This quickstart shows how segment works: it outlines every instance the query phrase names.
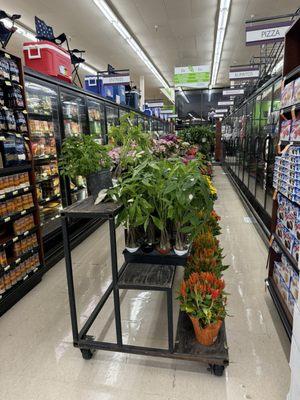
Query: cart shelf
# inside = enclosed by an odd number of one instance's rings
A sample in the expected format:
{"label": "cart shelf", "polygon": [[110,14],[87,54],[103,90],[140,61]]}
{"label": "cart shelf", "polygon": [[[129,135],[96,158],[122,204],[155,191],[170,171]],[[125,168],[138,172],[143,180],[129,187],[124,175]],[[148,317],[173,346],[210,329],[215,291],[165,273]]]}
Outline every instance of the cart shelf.
{"label": "cart shelf", "polygon": [[145,263],[150,263],[170,265],[174,265],[183,266],[186,264],[189,253],[183,256],[177,256],[173,250],[170,251],[170,253],[164,255],[155,250],[150,253],[144,253],[140,248],[136,253],[131,253],[127,250],[124,250],[123,252],[126,262]]}
{"label": "cart shelf", "polygon": [[174,265],[144,264],[146,263],[127,263],[122,274],[118,281],[118,287],[123,289],[156,290],[164,290],[172,288],[173,283],[176,270],[176,266]]}

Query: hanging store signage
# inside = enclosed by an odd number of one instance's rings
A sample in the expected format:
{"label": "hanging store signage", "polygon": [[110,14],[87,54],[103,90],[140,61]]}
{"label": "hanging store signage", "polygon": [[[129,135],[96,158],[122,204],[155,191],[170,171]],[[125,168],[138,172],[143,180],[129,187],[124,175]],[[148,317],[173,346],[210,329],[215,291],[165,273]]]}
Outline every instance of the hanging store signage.
{"label": "hanging store signage", "polygon": [[144,103],[150,108],[160,108],[164,106],[164,104],[162,100],[148,100]]}
{"label": "hanging store signage", "polygon": [[120,74],[116,75],[104,76],[101,78],[104,85],[123,85],[130,84],[130,76],[129,74],[123,75]]}
{"label": "hanging store signage", "polygon": [[253,67],[249,65],[250,66],[230,67],[229,75],[229,79],[232,80],[243,80],[256,79],[260,76],[260,72],[258,67]]}
{"label": "hanging store signage", "polygon": [[234,105],[234,101],[233,100],[229,100],[227,101],[218,101],[218,106],[229,106]]}
{"label": "hanging store signage", "polygon": [[244,93],[244,89],[225,89],[227,90],[223,90],[222,94],[224,95],[222,96],[230,96],[243,95]]}
{"label": "hanging store signage", "polygon": [[218,113],[226,113],[229,111],[226,109],[216,109],[215,112]]}
{"label": "hanging store signage", "polygon": [[160,114],[173,114],[174,113],[174,109],[162,109],[160,112]]}
{"label": "hanging store signage", "polygon": [[208,87],[210,80],[211,75],[210,70],[210,66],[206,65],[201,65],[198,66],[175,67],[174,78],[173,77],[175,87],[181,87],[204,88]]}
{"label": "hanging store signage", "polygon": [[171,114],[173,115],[169,115],[169,118],[178,118],[178,114]]}
{"label": "hanging store signage", "polygon": [[269,23],[262,25],[250,26],[246,26],[246,46],[258,45],[275,42],[283,40],[288,29],[291,24],[291,21],[285,21],[283,22],[279,22]]}

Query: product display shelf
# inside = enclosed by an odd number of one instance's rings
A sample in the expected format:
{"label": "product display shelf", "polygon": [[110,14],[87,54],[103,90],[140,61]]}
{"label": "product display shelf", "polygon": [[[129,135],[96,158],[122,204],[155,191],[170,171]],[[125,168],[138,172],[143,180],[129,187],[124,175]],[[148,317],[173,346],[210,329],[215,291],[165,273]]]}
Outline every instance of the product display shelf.
{"label": "product display shelf", "polygon": [[[292,27],[286,35],[283,75],[281,90],[281,101],[279,125],[279,142],[277,148],[277,156],[275,160],[273,182],[274,192],[273,201],[271,234],[269,256],[267,286],[288,335],[291,340],[293,325],[293,310],[298,300],[299,272],[300,261],[299,252],[300,243],[299,239],[300,207],[297,195],[298,186],[297,175],[299,160],[299,145],[297,129],[293,130],[294,124],[297,119],[296,114],[299,109],[300,104],[299,100],[300,54],[298,50],[291,53],[286,50],[291,47],[297,48],[298,32],[295,37]],[[299,20],[296,24],[299,30]]]}
{"label": "product display shelf", "polygon": [[[1,50],[0,56],[2,60],[0,71],[0,76],[7,75],[4,81],[0,79],[4,92],[4,97],[0,99],[2,110],[6,115],[6,129],[3,125],[0,140],[0,178],[1,182],[0,197],[1,214],[0,221],[0,316],[4,313],[18,301],[41,280],[44,267],[37,199],[33,169],[33,161],[30,141],[31,139],[24,86],[24,80],[21,59]],[[10,80],[8,84],[8,75]]]}
{"label": "product display shelf", "polygon": [[[126,261],[118,271],[117,262],[117,252],[115,218],[120,211],[122,207],[114,203],[101,203],[95,206],[93,198],[89,197],[62,210],[61,214],[62,220],[67,278],[73,340],[73,344],[81,350],[84,359],[91,359],[95,350],[104,350],[149,356],[189,360],[208,364],[212,373],[218,376],[222,375],[229,362],[227,342],[224,323],[215,344],[209,347],[203,346],[196,341],[191,322],[185,313],[180,312],[174,341],[173,322],[173,296],[172,292],[176,265],[157,262],[157,257],[150,257],[152,262],[130,262]],[[70,221],[74,219],[94,219],[99,217],[109,222],[111,254],[112,281],[107,289],[81,328],[78,325],[76,306],[76,297],[74,287],[69,231]],[[144,347],[124,344],[122,337],[122,323],[119,293],[119,289],[133,290],[153,290],[165,292],[167,297],[168,337],[168,349]],[[116,343],[98,341],[88,334],[89,331],[109,297],[113,292],[116,335],[117,339]],[[170,255],[170,259],[175,261],[178,256]],[[185,263],[181,260],[180,265]]]}

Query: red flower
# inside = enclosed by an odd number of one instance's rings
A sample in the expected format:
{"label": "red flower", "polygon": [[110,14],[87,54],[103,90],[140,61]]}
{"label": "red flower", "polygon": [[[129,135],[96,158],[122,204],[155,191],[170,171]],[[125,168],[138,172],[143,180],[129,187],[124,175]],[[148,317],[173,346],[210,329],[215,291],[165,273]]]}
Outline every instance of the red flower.
{"label": "red flower", "polygon": [[214,299],[218,298],[220,294],[220,290],[218,289],[214,290],[213,290],[211,294],[212,298],[213,299]]}

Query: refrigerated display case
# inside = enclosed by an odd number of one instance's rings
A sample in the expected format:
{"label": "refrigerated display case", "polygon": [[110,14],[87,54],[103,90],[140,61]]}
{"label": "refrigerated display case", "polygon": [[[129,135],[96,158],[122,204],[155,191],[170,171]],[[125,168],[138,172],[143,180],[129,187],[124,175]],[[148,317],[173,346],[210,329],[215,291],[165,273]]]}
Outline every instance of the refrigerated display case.
{"label": "refrigerated display case", "polygon": [[43,237],[51,233],[60,227],[60,211],[66,203],[62,204],[62,197],[58,167],[58,149],[60,146],[61,137],[58,110],[59,106],[58,92],[56,86],[40,84],[37,80],[30,78],[25,83],[28,107],[28,115],[31,133],[31,144],[34,163],[34,168],[36,183],[37,196],[39,208],[42,232]]}
{"label": "refrigerated display case", "polygon": [[[84,96],[63,88],[60,92],[61,109],[63,125],[63,138],[74,136],[81,134],[89,134],[88,123],[88,117],[86,107],[86,100]],[[65,178],[68,195],[68,204],[72,204],[78,201],[83,200],[88,196],[86,187],[87,187],[85,178],[79,176],[74,180],[70,180]]]}
{"label": "refrigerated display case", "polygon": [[231,175],[237,183],[239,188],[243,193],[260,218],[262,226],[267,236],[271,227],[272,205],[273,190],[272,186],[275,154],[276,147],[278,142],[278,126],[279,116],[281,80],[277,77],[272,79],[268,82],[248,99],[237,109],[232,112],[224,121],[224,125],[230,128],[231,132],[231,137],[225,140],[225,163]]}
{"label": "refrigerated display case", "polygon": [[93,99],[87,98],[87,104],[89,124],[89,133],[96,136],[99,140],[99,144],[107,144],[107,138],[105,120],[105,106],[103,102]]}
{"label": "refrigerated display case", "polygon": [[[119,123],[119,110],[117,106],[107,105],[106,106],[106,119],[107,123],[108,137],[109,135],[109,128],[113,126],[117,126]],[[126,113],[127,112],[123,113],[126,114]]]}

